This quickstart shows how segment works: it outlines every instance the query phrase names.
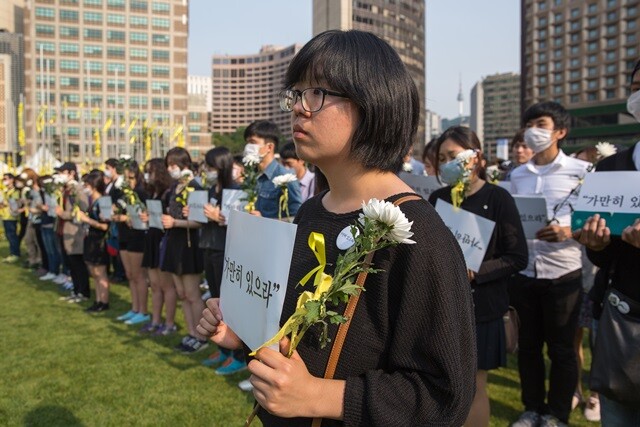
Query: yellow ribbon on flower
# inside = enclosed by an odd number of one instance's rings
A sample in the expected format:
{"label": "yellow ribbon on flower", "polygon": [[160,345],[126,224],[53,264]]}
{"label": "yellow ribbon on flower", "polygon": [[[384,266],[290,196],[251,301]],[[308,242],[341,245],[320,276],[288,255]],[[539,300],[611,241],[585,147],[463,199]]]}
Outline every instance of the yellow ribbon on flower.
{"label": "yellow ribbon on flower", "polygon": [[288,188],[285,184],[282,189],[282,194],[279,200],[278,220],[282,220],[282,213],[284,212],[286,213],[286,217],[290,217],[288,206]]}
{"label": "yellow ribbon on flower", "polygon": [[451,195],[452,203],[455,208],[459,208],[464,199],[465,187],[465,186],[464,182],[460,181],[457,184],[452,187],[451,191]]}
{"label": "yellow ribbon on flower", "polygon": [[295,311],[278,332],[270,339],[249,355],[254,356],[259,349],[273,345],[278,344],[281,339],[291,333],[291,341],[289,358],[306,332],[306,328],[300,329],[303,323],[307,310],[305,307],[306,302],[313,300],[319,300],[324,292],[325,293],[330,289],[332,282],[332,277],[324,272],[326,265],[326,257],[324,236],[320,233],[313,232],[309,235],[308,244],[314,253],[319,264],[302,278],[299,283],[302,287],[308,282],[311,277],[315,275],[314,284],[315,290],[313,293],[309,291],[302,292],[297,301]]}
{"label": "yellow ribbon on flower", "polygon": [[80,211],[81,213],[79,206],[76,205],[73,207],[72,216],[74,218],[75,222],[79,223],[80,221]]}

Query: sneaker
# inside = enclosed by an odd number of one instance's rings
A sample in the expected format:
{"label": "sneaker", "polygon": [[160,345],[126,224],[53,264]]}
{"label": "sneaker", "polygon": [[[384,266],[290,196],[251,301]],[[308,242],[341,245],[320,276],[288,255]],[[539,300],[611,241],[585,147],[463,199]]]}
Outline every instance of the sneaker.
{"label": "sneaker", "polygon": [[62,285],[68,281],[69,279],[67,276],[61,273],[60,273],[53,279],[52,279],[54,283],[61,285]]}
{"label": "sneaker", "polygon": [[571,409],[572,411],[577,407],[584,402],[584,400],[581,393],[577,391],[573,394]]}
{"label": "sneaker", "polygon": [[242,391],[247,392],[251,392],[253,389],[254,388],[249,379],[247,379],[238,383],[238,386]]}
{"label": "sneaker", "polygon": [[60,297],[57,299],[60,301],[68,301],[76,298],[76,294],[73,292],[72,291],[69,295]]}
{"label": "sneaker", "polygon": [[85,309],[85,311],[89,313],[93,312],[97,312],[98,308],[100,307],[102,303],[95,301],[91,306]]}
{"label": "sneaker", "polygon": [[150,314],[138,313],[136,315],[130,318],[124,322],[126,325],[134,325],[142,323],[149,322],[151,318]]}
{"label": "sneaker", "polygon": [[158,327],[154,334],[156,336],[167,336],[177,332],[177,327],[175,324],[171,326],[166,326],[168,325],[164,324]]}
{"label": "sneaker", "polygon": [[205,301],[211,298],[211,293],[208,289],[201,297],[202,300]]}
{"label": "sneaker", "polygon": [[598,395],[592,395],[587,399],[584,414],[584,415],[587,420],[593,422],[601,422],[600,408],[600,404]]}
{"label": "sneaker", "polygon": [[197,340],[193,337],[194,336],[188,335],[184,337],[183,337],[181,341],[178,345],[174,346],[174,349],[178,351],[183,351],[186,349],[190,348],[192,341]]}
{"label": "sneaker", "polygon": [[43,281],[52,280],[56,278],[57,276],[54,274],[50,272],[47,273],[39,277],[39,280]]}
{"label": "sneaker", "polygon": [[117,317],[116,319],[120,321],[124,321],[128,320],[136,315],[137,313],[131,310],[129,310],[129,311]]}
{"label": "sneaker", "polygon": [[71,280],[67,280],[62,286],[63,289],[65,290],[69,290],[73,289],[73,282]]}
{"label": "sneaker", "polygon": [[207,340],[202,340],[202,341],[195,338],[187,345],[185,345],[185,348],[181,351],[186,354],[190,354],[195,353],[202,350],[206,348],[209,344]]}
{"label": "sneaker", "polygon": [[567,427],[568,425],[552,415],[545,415],[541,417],[541,420],[539,426],[542,427]]}
{"label": "sneaker", "polygon": [[67,300],[68,303],[78,303],[83,302],[88,300],[89,298],[81,294],[77,294],[75,297],[75,298]]}
{"label": "sneaker", "polygon": [[96,312],[102,312],[108,310],[109,310],[109,303],[100,303],[100,305],[96,310]]}
{"label": "sneaker", "polygon": [[246,362],[242,362],[235,359],[231,357],[225,361],[222,366],[215,370],[216,375],[231,375],[236,373],[241,372],[247,369],[247,365]]}
{"label": "sneaker", "polygon": [[20,259],[18,256],[14,255],[10,255],[2,260],[4,261],[2,262],[9,263],[16,263]]}
{"label": "sneaker", "polygon": [[150,322],[146,324],[139,330],[139,333],[144,334],[149,334],[153,333],[163,325],[159,324],[155,324],[151,322]]}
{"label": "sneaker", "polygon": [[202,365],[211,367],[212,366],[222,364],[230,357],[220,351],[215,351],[217,352],[212,353],[208,358],[203,361],[202,360]]}
{"label": "sneaker", "polygon": [[511,427],[538,427],[541,418],[539,414],[535,412],[531,411],[527,411],[520,415],[518,420],[511,424]]}

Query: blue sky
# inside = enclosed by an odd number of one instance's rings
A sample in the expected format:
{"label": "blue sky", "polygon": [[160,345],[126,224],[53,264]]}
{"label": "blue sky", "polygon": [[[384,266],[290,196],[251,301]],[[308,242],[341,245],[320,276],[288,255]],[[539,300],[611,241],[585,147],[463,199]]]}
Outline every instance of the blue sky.
{"label": "blue sky", "polygon": [[[506,72],[519,72],[520,20],[520,2],[516,0],[427,0],[426,27],[427,108],[449,118],[457,116],[457,97],[460,75],[465,99],[464,113],[469,114],[469,96],[471,87],[484,76]],[[269,44],[286,46],[295,43],[306,43],[312,36],[311,0],[190,0],[189,74],[210,75],[210,60],[212,54],[245,54],[258,52],[262,45]]]}

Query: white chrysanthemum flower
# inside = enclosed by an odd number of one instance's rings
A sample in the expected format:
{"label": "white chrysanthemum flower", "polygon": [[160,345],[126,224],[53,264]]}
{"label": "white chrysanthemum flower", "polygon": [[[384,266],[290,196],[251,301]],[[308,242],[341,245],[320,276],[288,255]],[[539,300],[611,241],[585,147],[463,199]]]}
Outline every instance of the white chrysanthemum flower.
{"label": "white chrysanthemum flower", "polygon": [[119,175],[114,184],[115,188],[120,189],[122,189],[122,187],[124,183],[124,179],[122,175]]}
{"label": "white chrysanthemum flower", "polygon": [[607,157],[617,153],[617,148],[612,144],[608,142],[599,142],[595,145],[598,155],[598,159],[603,159]]}
{"label": "white chrysanthemum flower", "polygon": [[410,162],[404,162],[402,166],[403,171],[408,173],[413,172],[413,168]]}
{"label": "white chrysanthemum flower", "polygon": [[71,186],[74,186],[78,184],[78,183],[79,182],[74,179],[70,179],[72,180],[68,180],[67,183],[68,184]]}
{"label": "white chrysanthemum flower", "polygon": [[183,180],[187,180],[191,181],[192,180],[194,176],[192,171],[189,169],[185,169],[181,171],[180,175],[180,179]]}
{"label": "white chrysanthemum flower", "polygon": [[259,164],[261,161],[260,157],[256,154],[248,154],[244,156],[242,161],[245,166],[251,166]]}
{"label": "white chrysanthemum flower", "polygon": [[416,243],[409,238],[413,236],[411,229],[413,222],[409,222],[400,208],[392,203],[383,200],[381,201],[375,198],[371,198],[367,204],[363,200],[362,207],[363,213],[360,217],[366,217],[372,220],[379,221],[393,228],[385,238],[399,243],[412,244]]}
{"label": "white chrysanthemum flower", "polygon": [[27,180],[28,178],[28,174],[27,176],[26,172],[22,172],[19,177],[23,180]]}
{"label": "white chrysanthemum flower", "polygon": [[119,158],[123,160],[130,160],[131,158],[131,156],[127,154],[121,154]]}
{"label": "white chrysanthemum flower", "polygon": [[458,159],[466,163],[467,162],[476,157],[477,157],[477,151],[472,149],[467,149],[467,150],[460,152],[457,156],[456,154],[456,159]]}
{"label": "white chrysanthemum flower", "polygon": [[51,178],[47,178],[47,179],[42,180],[43,184],[47,185],[52,183],[53,181],[53,179]]}
{"label": "white chrysanthemum flower", "polygon": [[33,185],[33,181],[32,179],[28,179],[26,182],[26,184],[29,188],[30,187]]}
{"label": "white chrysanthemum flower", "polygon": [[286,174],[275,177],[272,181],[275,186],[280,187],[287,185],[289,183],[293,182],[297,180],[297,178],[295,174],[289,173],[290,174]]}

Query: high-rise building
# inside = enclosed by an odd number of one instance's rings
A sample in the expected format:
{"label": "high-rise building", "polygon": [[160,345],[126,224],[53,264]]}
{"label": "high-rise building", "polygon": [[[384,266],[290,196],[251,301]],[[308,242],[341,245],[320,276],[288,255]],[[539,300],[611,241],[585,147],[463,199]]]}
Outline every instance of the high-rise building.
{"label": "high-rise building", "polygon": [[521,126],[520,119],[520,109],[518,103],[513,101],[520,98],[520,75],[513,73],[502,73],[489,76],[474,85],[471,95],[472,100],[471,109],[471,127],[483,143],[483,150],[487,159],[491,160],[497,156],[496,148],[498,140],[511,139]]}
{"label": "high-rise building", "polygon": [[[187,60],[188,8],[186,0],[27,0],[24,15],[25,51],[26,120],[27,154],[42,146],[58,151],[59,157],[91,162],[129,152],[141,160],[141,153],[149,151],[144,129],[153,133],[153,155],[161,155],[168,147],[173,127],[185,124],[187,109]],[[98,156],[96,130],[101,134]]]}
{"label": "high-rise building", "polygon": [[635,0],[521,0],[522,27],[521,36],[521,111],[538,101],[551,100],[559,102],[567,108],[573,117],[572,127],[568,137],[568,148],[604,141],[630,144],[640,132],[640,126],[626,111],[626,101],[629,91],[630,74],[640,54],[640,3]]}
{"label": "high-rise building", "polygon": [[211,81],[211,77],[205,76],[198,76],[188,75],[188,111],[187,124],[188,140],[186,145],[193,159],[198,159],[205,154],[207,150],[211,148],[211,135],[209,131],[209,120],[211,108],[211,92],[212,86]]}
{"label": "high-rise building", "polygon": [[388,42],[397,52],[413,78],[419,92],[421,107],[421,113],[420,124],[415,148],[420,152],[425,142],[425,113],[426,109],[425,100],[426,93],[425,70],[425,0],[399,0],[395,1],[381,0],[354,1],[350,0],[313,0],[313,34],[316,35],[324,31],[333,29],[346,30],[355,29],[371,32]]}
{"label": "high-rise building", "polygon": [[259,53],[250,55],[214,55],[212,59],[212,104],[210,128],[212,133],[231,133],[240,127],[245,127],[255,120],[263,119],[275,121],[283,135],[290,135],[290,113],[283,112],[280,108],[277,97],[278,92],[283,89],[285,73],[290,62],[300,49],[301,45],[292,45],[285,48],[267,45],[262,47]]}
{"label": "high-rise building", "polygon": [[13,33],[23,33],[23,17],[25,0],[2,0],[0,3],[0,30],[4,30]]}
{"label": "high-rise building", "polygon": [[442,128],[440,115],[434,112],[427,109],[426,112],[426,141],[428,142],[432,140],[433,138],[437,138],[442,132]]}
{"label": "high-rise building", "polygon": [[12,161],[16,161],[15,154],[20,151],[18,144],[18,110],[24,91],[24,47],[22,34],[0,31],[0,153],[6,161],[8,156],[13,155]]}

